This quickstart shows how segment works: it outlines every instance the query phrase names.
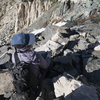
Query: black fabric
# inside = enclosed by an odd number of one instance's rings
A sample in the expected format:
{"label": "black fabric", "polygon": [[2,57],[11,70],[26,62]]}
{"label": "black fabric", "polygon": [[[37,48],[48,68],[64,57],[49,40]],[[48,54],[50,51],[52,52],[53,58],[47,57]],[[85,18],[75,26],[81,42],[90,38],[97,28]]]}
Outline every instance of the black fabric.
{"label": "black fabric", "polygon": [[25,43],[26,41],[25,45],[27,45],[28,44],[30,39],[29,34],[25,34],[25,41],[26,39]]}
{"label": "black fabric", "polygon": [[20,61],[18,57],[17,52],[14,53],[15,61],[16,66],[20,64]]}
{"label": "black fabric", "polygon": [[12,45],[16,48],[20,48],[18,49],[25,47],[25,45],[18,44],[16,45]]}
{"label": "black fabric", "polygon": [[[15,57],[16,68],[15,69],[17,68],[17,72],[16,72],[18,75],[17,75],[17,80],[18,80],[18,77],[21,79],[23,79],[30,88],[31,90],[36,91],[37,90],[37,86],[38,86],[38,80],[32,71],[30,66],[30,63],[26,63],[24,62],[24,64],[21,63],[18,57],[17,52],[16,51],[14,57]],[[16,73],[14,72],[14,74]],[[20,70],[18,71],[18,70]],[[19,76],[18,76],[19,75]],[[16,78],[16,77],[15,78]]]}

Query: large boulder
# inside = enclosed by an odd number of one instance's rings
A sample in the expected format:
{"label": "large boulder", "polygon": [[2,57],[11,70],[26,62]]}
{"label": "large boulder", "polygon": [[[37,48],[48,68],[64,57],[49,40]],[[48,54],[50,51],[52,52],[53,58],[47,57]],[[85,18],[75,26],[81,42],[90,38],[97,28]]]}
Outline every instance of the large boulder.
{"label": "large boulder", "polygon": [[15,90],[15,88],[13,82],[13,78],[11,72],[3,72],[5,73],[0,73],[0,95],[4,95],[4,97],[8,98],[12,95]]}
{"label": "large boulder", "polygon": [[64,72],[62,76],[60,75],[54,78],[53,79],[54,86],[55,90],[56,97],[64,96],[65,100],[93,100],[91,99],[99,100],[99,98],[97,94],[96,88],[92,86],[87,86],[83,84],[79,81],[76,80],[71,76]]}
{"label": "large boulder", "polygon": [[[67,37],[72,34],[72,31],[67,27],[60,27],[53,25],[48,25],[46,29],[41,35],[40,37],[44,38],[40,41],[40,44],[44,44],[45,43],[49,40],[52,39],[50,40],[54,41],[62,43],[60,42],[66,42],[67,44],[68,38]],[[63,41],[63,39],[64,39],[64,40]],[[42,41],[42,42],[41,43],[41,41]]]}
{"label": "large boulder", "polygon": [[52,56],[55,56],[62,52],[62,51],[64,47],[64,45],[62,44],[57,43],[53,41],[49,40],[48,42],[41,46],[36,48],[35,51],[52,51]]}
{"label": "large boulder", "polygon": [[100,59],[99,58],[95,58],[91,57],[89,58],[84,58],[83,61],[83,73],[89,80],[91,82],[98,86],[100,86]]}

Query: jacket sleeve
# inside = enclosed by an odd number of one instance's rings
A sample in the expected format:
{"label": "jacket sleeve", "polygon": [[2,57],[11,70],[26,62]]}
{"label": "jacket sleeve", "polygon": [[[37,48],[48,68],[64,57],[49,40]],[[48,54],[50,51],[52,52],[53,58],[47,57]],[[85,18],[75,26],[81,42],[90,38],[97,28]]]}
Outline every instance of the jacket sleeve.
{"label": "jacket sleeve", "polygon": [[47,56],[45,60],[40,53],[37,53],[37,59],[39,63],[39,67],[44,68],[44,69],[48,68],[48,67],[50,63],[50,58],[48,57]]}

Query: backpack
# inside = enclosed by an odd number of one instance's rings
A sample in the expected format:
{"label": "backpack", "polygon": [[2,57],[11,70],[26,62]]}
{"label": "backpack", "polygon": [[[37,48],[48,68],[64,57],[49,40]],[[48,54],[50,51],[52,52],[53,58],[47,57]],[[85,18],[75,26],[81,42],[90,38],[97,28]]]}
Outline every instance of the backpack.
{"label": "backpack", "polygon": [[38,80],[32,71],[30,65],[32,63],[27,63],[25,62],[21,63],[18,57],[18,55],[16,51],[14,55],[15,59],[15,63],[16,63],[12,71],[13,76],[15,81],[14,80],[16,91],[19,93],[23,91],[29,91],[29,90],[33,91],[33,92],[37,90],[38,84]]}

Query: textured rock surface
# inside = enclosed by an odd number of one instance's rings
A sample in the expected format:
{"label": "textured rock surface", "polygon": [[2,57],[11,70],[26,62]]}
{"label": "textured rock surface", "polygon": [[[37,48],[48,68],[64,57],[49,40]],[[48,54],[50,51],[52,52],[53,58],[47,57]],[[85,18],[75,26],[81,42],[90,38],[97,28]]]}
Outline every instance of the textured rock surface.
{"label": "textured rock surface", "polygon": [[0,73],[0,81],[1,79],[0,84],[0,95],[4,94],[4,97],[8,97],[9,98],[13,93],[15,89],[13,84],[13,80],[11,72],[6,72],[4,73]]}
{"label": "textured rock surface", "polygon": [[[25,100],[29,93],[23,86],[21,81],[17,80],[13,80],[12,76],[13,75],[7,71],[11,71],[14,66],[13,65],[10,61],[9,57],[11,57],[12,52],[13,54],[14,48],[9,44],[12,36],[18,32],[22,32],[27,33],[35,31],[44,28],[44,30],[40,32],[41,33],[35,35],[36,39],[36,43],[35,41],[33,48],[37,51],[52,51],[51,63],[52,69],[49,70],[47,74],[46,78],[52,78],[55,89],[55,94],[57,98],[53,99],[56,100],[99,100],[100,98],[100,55],[99,51],[100,39],[100,1],[98,0],[18,0],[20,1],[15,0],[9,1],[5,0],[1,2],[1,0],[0,1],[0,56],[0,97],[4,97],[10,100]],[[47,100],[48,100],[53,97],[54,95],[51,91],[50,93],[50,98],[46,99]],[[39,97],[35,100],[40,100],[43,98]],[[17,84],[12,84],[15,83]]]}
{"label": "textured rock surface", "polygon": [[54,85],[55,89],[56,97],[59,97],[63,95],[65,98],[65,100],[81,100],[79,99],[84,100],[90,100],[94,99],[98,100],[98,96],[96,90],[96,88],[91,86],[91,87],[84,85],[78,81],[72,78],[71,76],[67,75],[67,73],[63,73],[63,74],[64,75],[53,78]]}

